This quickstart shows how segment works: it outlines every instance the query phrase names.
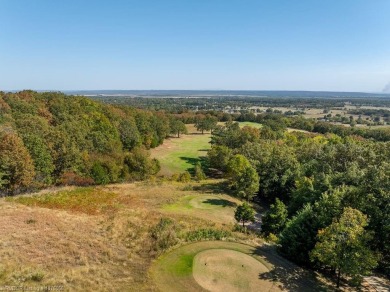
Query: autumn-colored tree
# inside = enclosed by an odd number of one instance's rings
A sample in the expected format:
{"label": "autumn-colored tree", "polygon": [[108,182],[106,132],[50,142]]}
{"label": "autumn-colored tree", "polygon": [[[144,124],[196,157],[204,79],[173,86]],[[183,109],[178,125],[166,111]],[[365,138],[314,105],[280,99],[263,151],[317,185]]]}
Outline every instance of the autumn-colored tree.
{"label": "autumn-colored tree", "polygon": [[13,194],[17,193],[30,186],[35,176],[34,165],[29,153],[24,145],[22,140],[14,133],[5,133],[0,136],[0,170],[6,174],[3,179],[7,182],[1,187],[6,193]]}

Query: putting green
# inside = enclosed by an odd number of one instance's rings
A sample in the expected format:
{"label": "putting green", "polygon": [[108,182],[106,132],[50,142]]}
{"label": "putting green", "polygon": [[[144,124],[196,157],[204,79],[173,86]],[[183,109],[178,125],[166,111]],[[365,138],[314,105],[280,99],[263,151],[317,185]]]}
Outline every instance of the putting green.
{"label": "putting green", "polygon": [[256,253],[256,248],[251,246],[232,242],[214,241],[209,241],[190,244],[181,247],[160,257],[152,266],[151,271],[151,275],[157,286],[162,291],[277,291],[281,291],[277,283],[265,277],[261,279],[260,274],[267,273],[273,269],[273,266],[265,260],[265,258]]}
{"label": "putting green", "polygon": [[265,283],[266,282],[260,283],[259,274],[270,271],[264,264],[252,257],[241,252],[225,249],[210,249],[199,253],[194,257],[193,266],[193,277],[199,285],[207,290],[212,291],[259,291],[259,285],[262,284],[262,290],[267,291],[273,286],[273,282]]}

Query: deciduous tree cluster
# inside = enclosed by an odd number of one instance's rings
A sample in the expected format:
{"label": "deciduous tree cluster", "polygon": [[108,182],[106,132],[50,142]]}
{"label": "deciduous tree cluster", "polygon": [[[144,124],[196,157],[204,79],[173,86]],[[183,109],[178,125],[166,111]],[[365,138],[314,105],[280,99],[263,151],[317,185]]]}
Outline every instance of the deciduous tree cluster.
{"label": "deciduous tree cluster", "polygon": [[[342,275],[362,275],[374,267],[378,260],[378,269],[390,275],[390,142],[381,142],[354,135],[343,135],[294,132],[290,133],[277,127],[273,128],[268,126],[257,129],[240,128],[237,124],[228,123],[224,126],[219,126],[214,130],[212,138],[212,148],[208,154],[210,166],[223,172],[229,177],[234,188],[239,189],[240,175],[244,173],[243,168],[251,167],[256,170],[259,183],[255,192],[257,199],[270,203],[270,209],[263,217],[263,232],[267,235],[271,233],[277,235],[281,253],[298,264],[319,268],[340,269]],[[328,260],[336,250],[329,250],[329,258],[324,254],[325,244],[336,240],[329,235],[331,230],[336,230],[335,224],[344,224],[345,218],[353,214],[358,219],[347,228],[358,229],[361,238],[350,246],[368,257],[351,257],[348,268],[344,262],[337,266]],[[352,269],[354,262],[361,261],[362,269]]]}

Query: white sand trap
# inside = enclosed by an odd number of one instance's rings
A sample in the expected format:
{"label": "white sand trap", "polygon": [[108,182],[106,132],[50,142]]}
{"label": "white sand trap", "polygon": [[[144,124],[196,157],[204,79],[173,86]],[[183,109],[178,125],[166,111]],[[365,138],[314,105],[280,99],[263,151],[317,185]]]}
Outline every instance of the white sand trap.
{"label": "white sand trap", "polygon": [[195,256],[193,264],[193,276],[198,284],[205,289],[211,291],[231,292],[234,291],[261,291],[280,291],[276,285],[271,281],[259,279],[259,274],[269,272],[269,269],[259,261],[248,255],[237,251],[225,249],[210,249],[200,252]]}

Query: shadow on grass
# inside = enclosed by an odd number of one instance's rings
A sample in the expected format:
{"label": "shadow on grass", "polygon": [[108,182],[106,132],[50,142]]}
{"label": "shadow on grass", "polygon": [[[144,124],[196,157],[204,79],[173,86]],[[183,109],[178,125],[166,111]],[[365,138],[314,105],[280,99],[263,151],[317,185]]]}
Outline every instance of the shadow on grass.
{"label": "shadow on grass", "polygon": [[202,202],[205,204],[208,204],[217,206],[228,207],[236,207],[237,205],[236,203],[223,199],[208,199]]}
{"label": "shadow on grass", "polygon": [[280,283],[281,288],[290,291],[329,291],[329,287],[317,280],[314,272],[307,270],[301,268],[279,255],[275,248],[276,247],[263,245],[256,248],[254,254],[263,258],[268,262],[274,266],[274,269],[268,272],[259,274],[259,279],[266,280],[274,281]]}
{"label": "shadow on grass", "polygon": [[202,168],[204,172],[206,171],[205,167],[207,164],[207,158],[205,157],[199,157],[195,158],[191,157],[179,157],[180,159],[185,161],[193,166],[189,169],[188,170],[193,176],[194,174],[194,169],[196,164],[199,163],[200,163]]}
{"label": "shadow on grass", "polygon": [[201,163],[202,162],[202,158],[200,157],[195,158],[189,157],[179,157],[180,159],[185,161],[190,164],[194,166],[199,162]]}

